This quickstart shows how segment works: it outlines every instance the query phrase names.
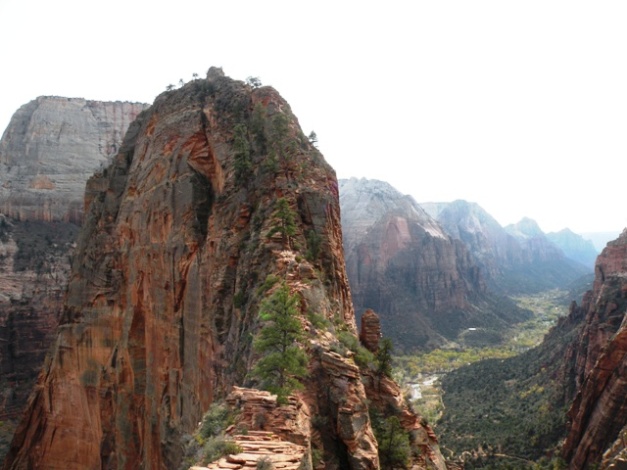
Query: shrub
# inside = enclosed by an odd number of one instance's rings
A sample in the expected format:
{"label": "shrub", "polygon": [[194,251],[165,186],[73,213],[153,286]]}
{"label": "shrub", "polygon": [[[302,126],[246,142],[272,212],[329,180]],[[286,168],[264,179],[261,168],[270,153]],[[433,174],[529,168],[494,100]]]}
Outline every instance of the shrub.
{"label": "shrub", "polygon": [[269,458],[265,457],[262,458],[258,460],[257,461],[256,466],[256,470],[273,470],[274,466],[272,462]]}
{"label": "shrub", "polygon": [[201,428],[199,434],[202,439],[206,439],[217,436],[221,433],[231,424],[232,418],[231,414],[227,406],[222,403],[213,403],[203,417]]}
{"label": "shrub", "polygon": [[242,448],[234,441],[226,438],[223,436],[215,436],[210,438],[204,443],[203,450],[204,462],[209,463],[213,462],[224,456],[231,454],[236,454],[242,452]]}

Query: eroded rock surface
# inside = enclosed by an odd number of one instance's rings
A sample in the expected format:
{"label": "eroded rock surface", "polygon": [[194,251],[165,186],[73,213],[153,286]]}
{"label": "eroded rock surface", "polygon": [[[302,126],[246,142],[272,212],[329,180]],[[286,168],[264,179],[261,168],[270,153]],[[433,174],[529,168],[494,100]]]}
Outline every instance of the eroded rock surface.
{"label": "eroded rock surface", "polygon": [[[53,339],[59,319],[70,272],[70,257],[74,246],[83,212],[85,184],[89,176],[113,157],[130,123],[147,105],[133,103],[89,101],[75,98],[41,97],[21,107],[15,114],[0,141],[0,415],[4,431],[12,427],[22,410]],[[4,458],[6,437],[10,432],[3,432],[0,438],[0,460]]]}
{"label": "eroded rock surface", "polygon": [[[218,69],[211,69],[206,80],[195,80],[178,90],[164,93],[130,127],[115,161],[87,183],[86,201],[89,208],[79,239],[61,323],[53,348],[16,436],[4,468],[62,468],[66,469],[135,468],[170,469],[179,466],[183,454],[182,435],[193,431],[209,404],[243,382],[256,360],[251,341],[259,329],[258,305],[281,279],[300,300],[302,321],[308,332],[309,377],[298,397],[311,415],[318,415],[320,428],[305,444],[319,450],[329,468],[378,469],[377,447],[368,416],[368,399],[355,361],[332,353],[333,333],[309,321],[314,314],[356,336],[354,313],[343,260],[337,181],[331,168],[303,134],[287,103],[270,87],[253,88],[223,76]],[[294,229],[286,230],[287,218],[293,218]]]}
{"label": "eroded rock surface", "polygon": [[[627,393],[627,327],[624,320],[627,307],[627,231],[624,231],[618,239],[609,243],[597,260],[593,290],[585,295],[582,307],[585,313],[582,330],[576,345],[576,366],[574,371],[577,385],[577,394],[569,412],[571,422],[568,437],[564,445],[564,453],[572,469],[584,469],[600,463],[604,452],[612,446],[611,456],[620,459],[621,450],[625,448],[624,436],[619,434],[627,423],[627,409],[624,398]],[[612,463],[610,459],[604,463],[603,468]]]}
{"label": "eroded rock surface", "polygon": [[40,97],[21,107],[13,116],[0,141],[0,212],[12,219],[25,220],[61,221],[79,223],[83,212],[83,198],[86,179],[97,169],[107,164],[117,152],[128,126],[148,105],[140,103],[91,101],[80,98]]}

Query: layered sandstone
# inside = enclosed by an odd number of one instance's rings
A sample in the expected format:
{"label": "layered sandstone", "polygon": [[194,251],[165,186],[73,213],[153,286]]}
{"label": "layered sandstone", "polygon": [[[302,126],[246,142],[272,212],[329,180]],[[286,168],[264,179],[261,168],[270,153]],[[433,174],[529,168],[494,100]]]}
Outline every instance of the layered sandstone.
{"label": "layered sandstone", "polygon": [[[258,309],[261,301],[281,278],[299,298],[303,322],[310,336],[304,347],[311,358],[305,390],[298,395],[304,414],[303,433],[294,429],[285,431],[285,442],[301,434],[306,448],[316,447],[330,468],[378,469],[377,446],[369,421],[367,395],[355,362],[331,351],[334,333],[312,326],[307,315],[316,314],[356,335],[354,313],[343,258],[337,182],[333,171],[303,134],[287,103],[271,87],[253,88],[223,76],[220,70],[210,69],[206,80],[196,80],[175,91],[166,92],[132,124],[113,163],[88,182],[86,199],[89,209],[80,235],[58,336],[14,441],[4,468],[177,468],[183,455],[182,434],[191,433],[210,404],[244,381],[256,359],[251,340],[259,329]],[[280,232],[287,219],[276,200],[283,200],[294,220],[294,231]],[[320,417],[321,429],[309,435],[312,415]]]}
{"label": "layered sandstone", "polygon": [[[627,393],[627,326],[624,321],[627,308],[627,231],[624,231],[618,239],[609,243],[597,259],[593,290],[584,297],[583,308],[585,312],[581,334],[576,343],[576,366],[574,372],[577,385],[577,394],[569,412],[570,423],[568,437],[564,445],[564,454],[573,469],[583,469],[599,464],[606,449],[613,447],[611,455],[617,456],[625,446],[624,435],[618,435],[627,423],[627,408],[623,399]],[[610,460],[603,464],[610,466]]]}
{"label": "layered sandstone", "polygon": [[21,107],[13,116],[0,141],[0,212],[11,218],[25,220],[80,222],[83,210],[83,196],[86,179],[97,169],[107,164],[116,153],[128,126],[147,105],[141,103],[92,101],[78,98],[42,96]]}
{"label": "layered sandstone", "polygon": [[[476,335],[473,345],[490,341],[509,325],[527,317],[528,313],[519,309],[511,302],[490,293],[480,268],[462,242],[453,238],[409,196],[402,195],[388,184],[379,180],[353,179],[340,181],[340,194],[346,263],[356,310],[359,314],[369,307],[380,315],[384,335],[392,337],[398,347],[409,350],[435,347],[455,341],[471,327]],[[489,334],[481,335],[487,329],[491,330]],[[465,335],[470,343],[472,335]]]}

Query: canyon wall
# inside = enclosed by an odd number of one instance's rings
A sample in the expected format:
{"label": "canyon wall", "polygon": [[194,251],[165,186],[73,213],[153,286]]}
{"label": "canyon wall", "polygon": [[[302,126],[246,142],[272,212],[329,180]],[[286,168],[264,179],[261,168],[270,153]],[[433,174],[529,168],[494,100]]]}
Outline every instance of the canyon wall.
{"label": "canyon wall", "polygon": [[[622,468],[627,461],[624,428],[627,424],[627,409],[624,398],[627,393],[627,327],[624,321],[627,308],[627,231],[623,231],[618,239],[609,243],[597,259],[593,289],[583,299],[582,310],[585,314],[580,335],[573,345],[573,352],[576,362],[573,372],[577,386],[577,393],[569,412],[569,433],[564,446],[564,454],[572,469],[582,469],[601,464],[600,468]],[[611,451],[602,459],[606,450],[611,447]]]}

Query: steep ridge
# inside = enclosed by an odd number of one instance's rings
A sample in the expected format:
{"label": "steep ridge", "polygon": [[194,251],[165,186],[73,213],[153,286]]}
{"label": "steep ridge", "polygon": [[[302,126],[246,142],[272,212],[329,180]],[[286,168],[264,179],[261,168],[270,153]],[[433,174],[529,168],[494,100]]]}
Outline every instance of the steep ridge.
{"label": "steep ridge", "polygon": [[5,432],[0,437],[0,461],[4,457],[6,440],[15,419],[19,416],[37,376],[58,324],[70,269],[70,259],[82,215],[85,184],[88,177],[104,163],[110,161],[130,123],[147,105],[135,103],[90,101],[76,98],[40,97],[22,107],[15,113],[0,142],[0,418]]}
{"label": "steep ridge", "polygon": [[409,350],[434,347],[463,339],[470,344],[488,344],[498,340],[499,333],[509,325],[527,318],[529,313],[518,308],[509,300],[488,292],[481,270],[472,260],[469,252],[461,241],[452,239],[411,197],[403,195],[386,183],[379,180],[353,179],[340,181],[340,199],[346,263],[354,301],[358,315],[369,307],[380,314],[384,335],[392,337],[400,348]]}
{"label": "steep ridge", "polygon": [[[570,424],[568,437],[564,445],[564,454],[572,469],[584,469],[602,463],[601,468],[622,468],[627,460],[624,451],[626,447],[623,427],[627,426],[627,409],[624,398],[627,393],[627,331],[624,321],[627,305],[627,229],[614,241],[609,243],[597,259],[593,289],[584,298],[582,307],[585,313],[581,334],[572,345],[576,359],[574,373],[577,385],[577,394],[569,412]],[[612,447],[605,461],[601,462],[604,452]],[[613,463],[618,467],[609,467]]]}
{"label": "steep ridge", "polygon": [[[368,395],[352,356],[332,352],[337,328],[355,337],[356,325],[343,257],[337,182],[333,171],[303,134],[287,103],[270,87],[254,88],[223,76],[220,69],[211,68],[205,80],[194,80],[178,90],[164,93],[130,127],[113,164],[89,180],[86,193],[87,214],[80,234],[59,332],[4,466],[8,469],[35,468],[177,468],[183,456],[182,434],[192,432],[210,403],[227,395],[234,385],[257,385],[247,374],[257,359],[251,341],[260,328],[259,305],[281,278],[299,299],[302,321],[308,333],[309,378],[296,400],[308,411],[305,416],[318,416],[324,425],[304,445],[321,452],[328,468],[378,469],[377,446],[368,415]],[[413,415],[415,419],[402,421],[406,429],[423,438],[413,444],[425,449],[421,462],[444,469],[434,435],[400,401],[388,412]],[[309,315],[321,316],[332,329],[313,325]]]}
{"label": "steep ridge", "polygon": [[533,220],[526,219],[504,228],[478,204],[460,200],[449,203],[422,203],[421,206],[440,223],[446,232],[453,238],[462,241],[468,248],[474,261],[481,267],[487,282],[491,287],[507,294],[531,293],[564,286],[587,274],[591,270],[575,260],[568,259],[560,249],[548,239]]}

